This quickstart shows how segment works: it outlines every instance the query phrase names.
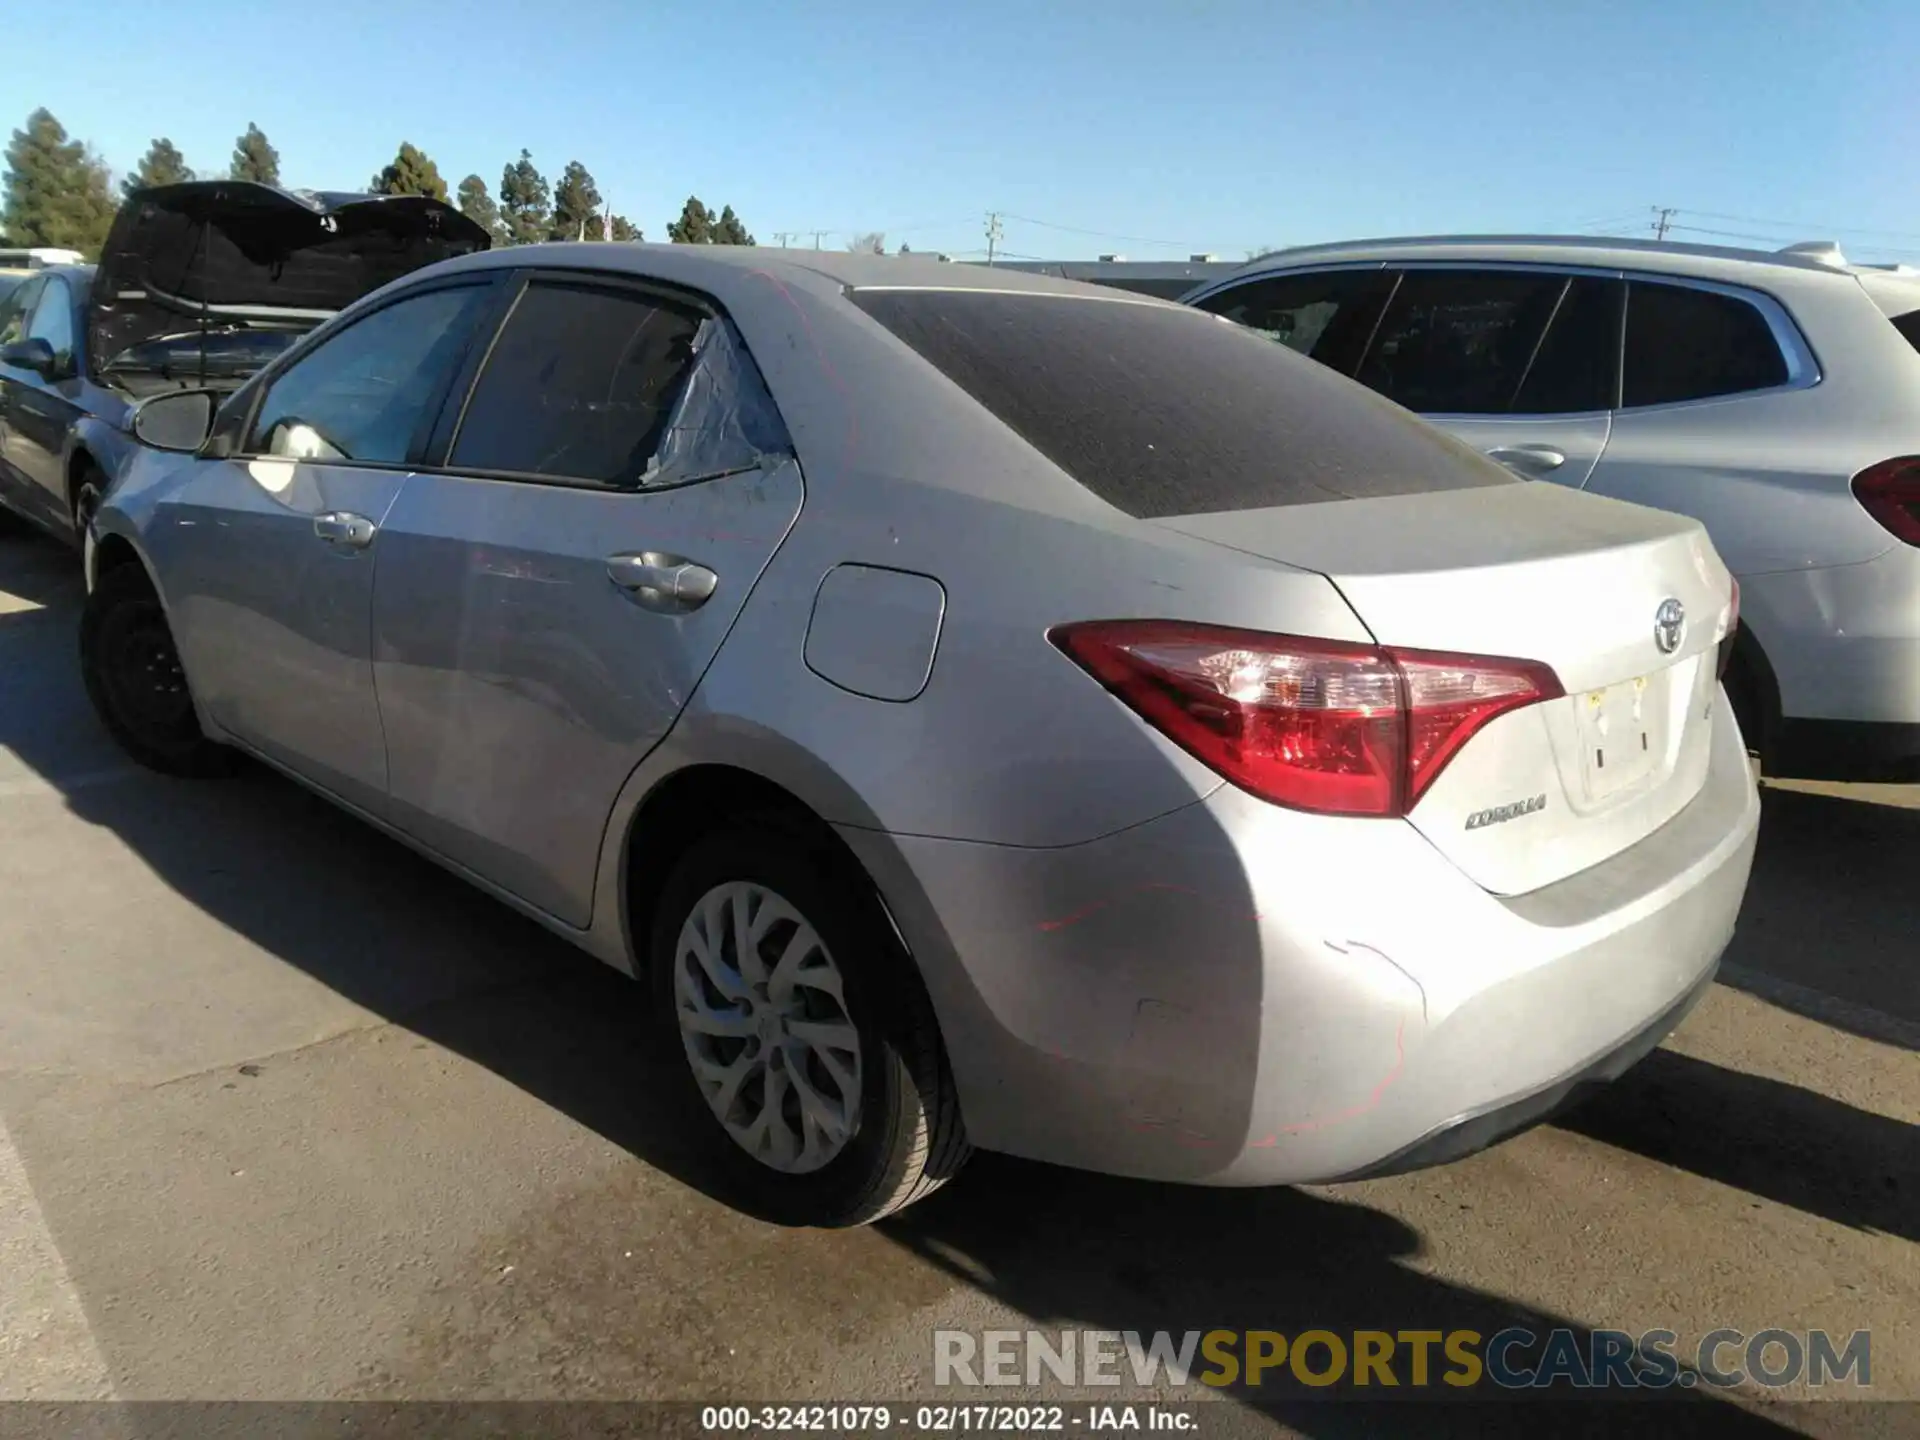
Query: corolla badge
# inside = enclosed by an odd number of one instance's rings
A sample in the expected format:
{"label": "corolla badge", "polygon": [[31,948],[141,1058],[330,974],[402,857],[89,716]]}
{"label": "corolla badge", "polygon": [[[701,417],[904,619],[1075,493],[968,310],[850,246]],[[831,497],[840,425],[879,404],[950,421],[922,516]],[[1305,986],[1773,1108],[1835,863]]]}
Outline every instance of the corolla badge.
{"label": "corolla badge", "polygon": [[1656,612],[1654,627],[1654,637],[1658,648],[1662,654],[1672,654],[1680,647],[1685,633],[1686,612],[1682,602],[1676,598],[1669,597],[1660,604]]}

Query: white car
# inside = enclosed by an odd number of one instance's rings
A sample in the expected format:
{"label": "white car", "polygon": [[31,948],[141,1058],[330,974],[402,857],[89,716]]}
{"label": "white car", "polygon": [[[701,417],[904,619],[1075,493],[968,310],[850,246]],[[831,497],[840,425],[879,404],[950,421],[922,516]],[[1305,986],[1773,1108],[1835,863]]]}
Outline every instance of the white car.
{"label": "white car", "polygon": [[1770,774],[1843,779],[1920,779],[1920,271],[1851,265],[1832,244],[1811,244],[1776,253],[1609,239],[1447,237],[1358,242],[1276,252],[1185,300],[1259,330],[1386,395],[1522,474],[1699,518],[1741,586],[1741,630],[1726,684],[1749,744]]}

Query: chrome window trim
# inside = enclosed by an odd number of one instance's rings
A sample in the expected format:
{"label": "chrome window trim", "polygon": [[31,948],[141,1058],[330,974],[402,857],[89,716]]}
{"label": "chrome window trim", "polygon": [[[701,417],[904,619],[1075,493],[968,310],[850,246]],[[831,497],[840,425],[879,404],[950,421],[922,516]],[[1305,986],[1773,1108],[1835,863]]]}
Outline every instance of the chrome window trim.
{"label": "chrome window trim", "polygon": [[[1774,296],[1755,287],[1638,268],[1588,266],[1541,261],[1418,258],[1406,260],[1351,261],[1281,267],[1251,275],[1231,277],[1182,302],[1194,306],[1231,288],[1283,277],[1352,269],[1441,270],[1511,270],[1602,278],[1694,289],[1742,301],[1758,309],[1787,365],[1788,379],[1780,385],[1683,400],[1597,411],[1461,414],[1446,412],[1414,412],[1434,421],[1479,421],[1579,419],[1610,415],[1640,415],[1802,391],[1819,385],[1825,378],[1818,357],[1785,306]],[[1624,366],[1624,331],[1621,338],[1621,362]]]}

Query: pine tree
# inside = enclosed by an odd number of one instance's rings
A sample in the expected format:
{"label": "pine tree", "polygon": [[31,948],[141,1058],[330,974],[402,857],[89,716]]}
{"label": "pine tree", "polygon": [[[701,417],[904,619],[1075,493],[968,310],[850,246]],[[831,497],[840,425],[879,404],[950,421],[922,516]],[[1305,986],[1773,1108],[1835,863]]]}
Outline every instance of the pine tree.
{"label": "pine tree", "polygon": [[600,238],[601,222],[599,213],[602,201],[593,179],[582,163],[576,160],[568,162],[559,181],[554,185],[552,213],[548,228],[549,239],[565,241]]}
{"label": "pine tree", "polygon": [[237,138],[229,173],[231,179],[256,182],[277,186],[280,182],[278,153],[257,125],[250,122],[245,133]]}
{"label": "pine tree", "polygon": [[713,243],[714,217],[697,197],[690,196],[684,206],[679,220],[670,222],[667,227],[668,240],[672,243],[683,244],[702,244]]}
{"label": "pine tree", "polygon": [[725,206],[714,229],[713,236],[714,243],[751,246],[757,243],[752,235],[747,231],[730,206]]}
{"label": "pine tree", "polygon": [[499,208],[509,244],[535,243],[545,238],[548,230],[550,192],[548,183],[532,163],[529,150],[523,149],[518,160],[504,167],[499,193]]}
{"label": "pine tree", "polygon": [[478,224],[489,233],[495,246],[508,243],[508,237],[499,209],[482,178],[473,173],[461,181],[457,193],[457,203],[461,213]]}
{"label": "pine tree", "polygon": [[617,214],[612,217],[611,226],[611,240],[616,243],[637,243],[643,239],[642,232],[623,216]]}
{"label": "pine tree", "polygon": [[422,195],[442,201],[447,200],[447,188],[432,159],[410,143],[402,141],[394,160],[375,175],[369,185],[370,193],[390,195]]}
{"label": "pine tree", "polygon": [[122,187],[123,195],[129,197],[138,190],[194,180],[194,173],[185,163],[181,153],[167,137],[155,138],[133,173],[124,180]]}
{"label": "pine tree", "polygon": [[13,245],[70,248],[95,257],[103,244],[115,212],[106,166],[81,143],[70,138],[64,128],[50,112],[41,107],[29,116],[24,129],[14,131],[6,155],[4,230]]}

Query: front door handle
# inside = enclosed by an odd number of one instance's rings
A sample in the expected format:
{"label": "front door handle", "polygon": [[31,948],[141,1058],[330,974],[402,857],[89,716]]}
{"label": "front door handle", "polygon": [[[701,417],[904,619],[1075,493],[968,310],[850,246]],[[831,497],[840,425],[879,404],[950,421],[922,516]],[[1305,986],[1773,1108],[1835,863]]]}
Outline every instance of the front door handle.
{"label": "front door handle", "polygon": [[606,560],[609,580],[645,608],[663,613],[684,613],[699,608],[715,593],[718,578],[713,571],[682,556],[652,551],[613,555]]}
{"label": "front door handle", "polygon": [[352,550],[362,550],[373,542],[377,529],[376,525],[364,516],[344,511],[321,513],[314,518],[313,527],[317,537],[335,547]]}
{"label": "front door handle", "polygon": [[1544,474],[1552,471],[1564,464],[1567,458],[1564,452],[1545,445],[1496,446],[1486,452],[1488,457],[1510,468],[1525,474]]}

